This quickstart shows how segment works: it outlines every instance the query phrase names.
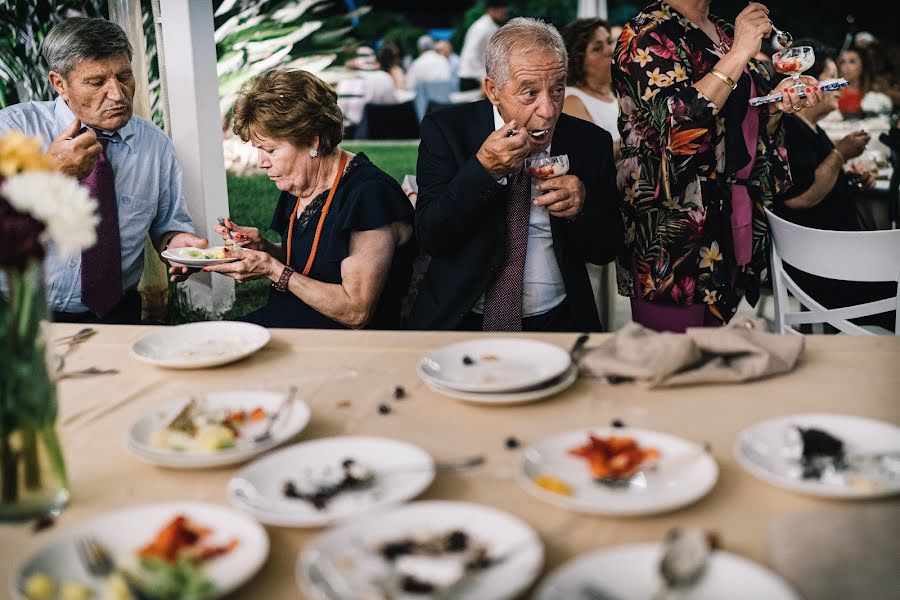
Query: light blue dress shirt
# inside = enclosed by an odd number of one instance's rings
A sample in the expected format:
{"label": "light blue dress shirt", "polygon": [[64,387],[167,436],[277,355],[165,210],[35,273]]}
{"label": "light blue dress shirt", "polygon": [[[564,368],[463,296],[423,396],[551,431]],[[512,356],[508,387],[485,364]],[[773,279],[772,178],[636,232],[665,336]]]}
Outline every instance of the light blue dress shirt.
{"label": "light blue dress shirt", "polygon": [[[126,125],[113,134],[115,141],[107,145],[106,154],[114,173],[121,244],[123,291],[134,289],[140,280],[143,267],[144,238],[149,233],[155,243],[166,232],[194,232],[193,226],[182,191],[182,170],[170,140],[157,126],[142,118],[133,116]],[[28,136],[41,138],[46,152],[52,143],[75,118],[65,101],[59,97],[54,101],[22,103],[0,110],[0,136],[11,130],[19,130]],[[81,303],[81,255],[60,256],[51,243],[44,264],[50,309],[57,312],[82,313],[89,309]]]}

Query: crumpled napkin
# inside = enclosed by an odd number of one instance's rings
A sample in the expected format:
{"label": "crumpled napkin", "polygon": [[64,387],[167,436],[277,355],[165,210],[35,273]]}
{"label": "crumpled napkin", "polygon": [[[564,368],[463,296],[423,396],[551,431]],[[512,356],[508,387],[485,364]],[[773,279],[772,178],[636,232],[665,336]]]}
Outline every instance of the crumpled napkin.
{"label": "crumpled napkin", "polygon": [[630,323],[595,347],[585,349],[578,363],[583,374],[596,377],[615,377],[648,381],[650,387],[665,387],[706,383],[724,383],[749,381],[789,372],[795,367],[804,347],[804,336],[769,334],[762,320],[739,317],[723,328],[689,328],[685,334],[661,333],[648,329],[637,323]]}

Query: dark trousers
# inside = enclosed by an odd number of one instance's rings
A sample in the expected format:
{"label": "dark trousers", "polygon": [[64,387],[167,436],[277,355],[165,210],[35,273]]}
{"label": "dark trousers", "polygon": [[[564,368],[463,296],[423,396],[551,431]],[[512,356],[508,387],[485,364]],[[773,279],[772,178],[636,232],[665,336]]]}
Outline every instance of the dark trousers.
{"label": "dark trousers", "polygon": [[122,299],[108,314],[101,318],[90,312],[78,313],[53,312],[53,321],[60,323],[80,323],[93,324],[134,325],[141,324],[142,306],[140,294],[135,290],[129,290],[124,293]]}
{"label": "dark trousers", "polygon": [[482,82],[476,79],[460,77],[459,82],[459,90],[462,92],[469,91],[481,88]]}
{"label": "dark trousers", "polygon": [[[571,332],[578,331],[574,321],[568,301],[564,299],[560,304],[545,313],[528,317],[522,318],[522,331],[531,332]],[[483,331],[483,314],[469,312],[456,329],[463,331]]]}

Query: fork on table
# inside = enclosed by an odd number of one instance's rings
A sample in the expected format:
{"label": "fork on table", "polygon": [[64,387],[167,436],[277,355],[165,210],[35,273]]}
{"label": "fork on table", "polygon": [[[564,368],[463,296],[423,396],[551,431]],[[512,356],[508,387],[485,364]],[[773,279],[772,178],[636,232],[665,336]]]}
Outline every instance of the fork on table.
{"label": "fork on table", "polygon": [[118,569],[111,554],[101,542],[92,536],[79,539],[75,542],[78,555],[82,565],[93,577],[105,578],[115,574],[120,574],[127,586],[134,600],[153,600],[148,594],[144,592],[131,574],[124,570]]}

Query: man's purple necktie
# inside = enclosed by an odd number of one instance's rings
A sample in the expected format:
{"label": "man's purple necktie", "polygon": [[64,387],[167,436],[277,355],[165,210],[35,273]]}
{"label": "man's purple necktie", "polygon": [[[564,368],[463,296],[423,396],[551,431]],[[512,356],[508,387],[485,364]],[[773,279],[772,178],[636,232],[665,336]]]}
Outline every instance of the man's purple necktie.
{"label": "man's purple necktie", "polygon": [[98,156],[93,171],[81,181],[98,203],[100,222],[97,228],[97,243],[82,253],[81,271],[82,293],[82,303],[101,319],[118,303],[122,296],[121,250],[117,201],[115,191],[113,170],[106,156],[107,140],[100,140],[104,150]]}
{"label": "man's purple necktie", "polygon": [[505,261],[496,278],[489,284],[485,294],[483,325],[483,331],[522,331],[523,276],[528,240],[528,232],[531,201],[530,186],[530,179],[523,165],[521,169],[510,176],[506,216]]}

